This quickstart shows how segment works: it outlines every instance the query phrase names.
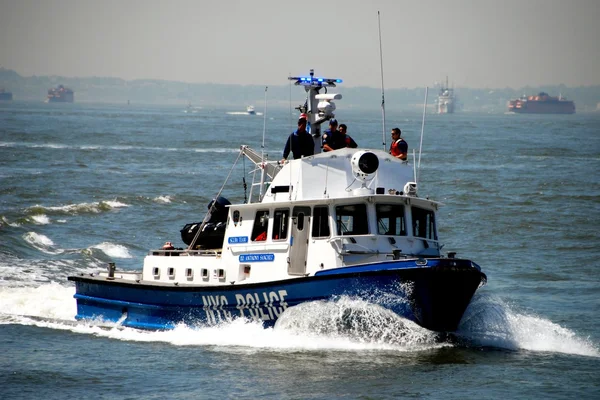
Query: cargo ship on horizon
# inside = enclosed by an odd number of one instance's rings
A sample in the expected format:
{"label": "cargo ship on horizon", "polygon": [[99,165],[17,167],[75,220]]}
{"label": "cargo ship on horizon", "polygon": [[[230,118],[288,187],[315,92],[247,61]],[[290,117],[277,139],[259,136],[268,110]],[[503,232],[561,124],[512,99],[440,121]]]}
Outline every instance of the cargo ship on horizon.
{"label": "cargo ship on horizon", "polygon": [[574,102],[566,99],[561,96],[555,97],[551,96],[544,92],[540,92],[537,96],[527,96],[523,95],[520,99],[512,100],[508,101],[508,111],[518,113],[549,114],[575,114],[575,106]]}
{"label": "cargo ship on horizon", "polygon": [[3,88],[0,88],[0,101],[11,101],[13,100],[13,96],[12,92],[7,91]]}
{"label": "cargo ship on horizon", "polygon": [[56,88],[49,88],[46,102],[50,103],[59,102],[65,102],[74,103],[74,92],[70,89],[59,84]]}

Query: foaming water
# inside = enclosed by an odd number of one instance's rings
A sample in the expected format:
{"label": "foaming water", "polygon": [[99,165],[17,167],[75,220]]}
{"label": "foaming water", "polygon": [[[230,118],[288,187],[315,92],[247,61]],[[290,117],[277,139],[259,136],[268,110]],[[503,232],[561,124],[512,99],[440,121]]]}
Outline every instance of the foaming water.
{"label": "foaming water", "polygon": [[264,328],[261,322],[238,318],[211,326],[201,325],[194,326],[178,325],[175,329],[166,331],[146,331],[122,327],[116,324],[99,321],[74,322],[75,308],[74,289],[52,284],[34,288],[4,288],[0,293],[7,303],[4,315],[0,315],[0,323],[13,323],[65,330],[121,340],[140,342],[163,342],[178,346],[218,346],[224,351],[228,348],[233,348],[237,351],[260,349],[277,351],[368,350],[420,351],[451,345],[439,340],[438,334],[424,329],[378,306],[355,300],[342,300],[335,302],[314,302],[291,308],[284,312],[274,328]]}
{"label": "foaming water", "polygon": [[50,254],[59,254],[63,252],[63,250],[54,248],[54,242],[50,238],[45,235],[34,232],[28,232],[23,235],[23,239],[33,247],[38,250],[45,253]]}
{"label": "foaming water", "polygon": [[49,283],[40,285],[36,287],[0,287],[0,299],[2,299],[2,312],[0,315],[0,323],[26,323],[27,316],[31,316],[49,319],[50,320],[55,319],[74,322],[74,317],[76,313],[76,304],[74,299],[75,289],[71,286],[67,287],[57,283]]}
{"label": "foaming water", "polygon": [[117,208],[128,207],[129,205],[116,200],[107,200],[99,202],[87,203],[72,204],[60,206],[47,206],[37,205],[30,207],[25,211],[29,214],[38,215],[45,213],[50,213],[60,215],[75,215],[83,213],[99,213],[103,211],[108,211]]}
{"label": "foaming water", "polygon": [[512,307],[502,300],[491,296],[479,295],[471,303],[462,319],[457,335],[474,346],[494,347],[512,350],[524,350],[573,354],[596,357],[600,357],[600,348],[588,338],[578,337],[576,333],[553,322],[538,316],[530,315],[515,311]]}
{"label": "foaming water", "polygon": [[277,321],[276,328],[293,331],[301,335],[321,335],[362,344],[370,347],[411,351],[428,349],[446,345],[444,336],[421,327],[413,322],[401,317],[387,309],[367,301],[344,297],[336,300],[304,303],[286,310]]}
{"label": "foaming water", "polygon": [[502,301],[481,295],[467,311],[457,333],[449,335],[430,331],[379,306],[365,301],[343,297],[337,300],[309,302],[288,309],[281,315],[274,328],[264,328],[261,322],[238,318],[210,326],[202,325],[190,326],[181,324],[171,331],[143,331],[101,321],[75,321],[76,307],[73,288],[50,282],[34,288],[0,287],[0,297],[4,305],[3,312],[0,316],[0,324],[13,324],[32,325],[53,329],[66,330],[124,341],[169,343],[176,346],[218,346],[223,352],[232,347],[236,351],[259,349],[278,351],[314,351],[329,350],[349,351],[372,350],[406,352],[416,352],[448,347],[479,347],[561,353],[595,357],[600,357],[598,346],[586,338],[579,337],[574,332],[548,320],[516,312]]}
{"label": "foaming water", "polygon": [[31,217],[34,222],[41,225],[45,225],[50,223],[50,219],[45,215],[43,214],[41,215],[36,215]]}
{"label": "foaming water", "polygon": [[[87,250],[72,249],[74,250],[62,250],[58,251],[62,259],[23,259],[17,256],[10,254],[1,254],[0,265],[0,287],[11,288],[15,288],[15,299],[18,299],[19,291],[24,288],[30,289],[56,283],[66,285],[68,276],[75,274],[85,274],[96,273],[105,266],[105,261],[93,255],[88,256],[85,262],[77,260],[77,256],[85,252]],[[4,305],[8,301],[2,296],[0,296],[0,304]],[[28,298],[28,292],[21,293],[21,297]],[[71,259],[63,258],[65,255],[71,257]],[[9,293],[4,290],[4,294]],[[96,250],[100,253],[105,254],[98,250]],[[43,296],[40,300],[44,300]],[[27,314],[24,310],[23,314]]]}
{"label": "foaming water", "polygon": [[125,246],[108,242],[104,242],[99,244],[91,247],[104,251],[103,252],[107,255],[114,258],[133,258],[129,251]]}
{"label": "foaming water", "polygon": [[171,203],[171,196],[158,196],[153,199],[155,202],[160,203],[166,204]]}
{"label": "foaming water", "polygon": [[17,227],[21,225],[17,223],[9,221],[5,216],[0,216],[0,227],[4,226]]}

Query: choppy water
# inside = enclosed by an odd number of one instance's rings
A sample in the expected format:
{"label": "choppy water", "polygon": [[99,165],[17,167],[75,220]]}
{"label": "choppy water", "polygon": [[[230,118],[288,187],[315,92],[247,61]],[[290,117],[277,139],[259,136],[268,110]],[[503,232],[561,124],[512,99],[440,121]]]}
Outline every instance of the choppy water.
{"label": "choppy water", "polygon": [[[16,102],[0,106],[0,398],[171,398],[175,399],[252,398],[596,398],[600,397],[600,245],[600,115],[546,116],[461,114],[427,117],[420,171],[420,194],[445,202],[440,214],[440,235],[446,249],[477,261],[488,275],[488,285],[480,290],[466,313],[456,336],[446,337],[425,330],[367,302],[355,299],[306,304],[286,311],[274,330],[240,320],[214,327],[180,327],[170,332],[149,332],[75,324],[74,288],[65,278],[73,274],[98,271],[114,260],[120,268],[138,269],[147,250],[170,240],[179,243],[179,228],[201,218],[229,172],[241,143],[260,149],[264,117],[244,115],[240,110],[203,108],[188,114],[181,108],[67,104],[32,104]],[[341,101],[337,115],[360,146],[376,148],[382,146],[380,112],[345,111]],[[286,109],[268,111],[265,148],[273,160],[279,158],[286,135],[293,128]],[[418,149],[422,115],[395,111],[388,105],[387,130],[399,125],[412,149]],[[234,172],[224,195],[234,202],[243,200],[242,170]]]}

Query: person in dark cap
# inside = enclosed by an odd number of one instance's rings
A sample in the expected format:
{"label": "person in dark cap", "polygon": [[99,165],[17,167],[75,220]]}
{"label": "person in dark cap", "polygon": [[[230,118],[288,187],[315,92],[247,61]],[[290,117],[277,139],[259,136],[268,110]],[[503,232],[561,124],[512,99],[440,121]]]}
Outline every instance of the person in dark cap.
{"label": "person in dark cap", "polygon": [[389,152],[391,155],[405,162],[407,159],[408,144],[401,136],[401,130],[398,128],[392,128],[391,135],[392,141]]}
{"label": "person in dark cap", "polygon": [[281,163],[285,162],[291,152],[295,160],[300,158],[314,155],[314,143],[312,135],[308,133],[306,129],[307,123],[307,119],[302,116],[298,121],[298,129],[291,133],[288,138],[283,153],[283,157]]}
{"label": "person in dark cap", "polygon": [[322,142],[323,144],[323,151],[326,152],[348,147],[352,148],[356,148],[358,147],[356,143],[347,133],[347,126],[344,124],[340,124],[338,129],[337,126],[337,121],[333,118],[330,122],[330,129],[326,130],[323,136]]}
{"label": "person in dark cap", "polygon": [[324,131],[322,138],[322,147],[324,152],[335,150],[333,143],[334,135],[337,131],[338,122],[335,118],[331,118],[329,122],[329,128]]}

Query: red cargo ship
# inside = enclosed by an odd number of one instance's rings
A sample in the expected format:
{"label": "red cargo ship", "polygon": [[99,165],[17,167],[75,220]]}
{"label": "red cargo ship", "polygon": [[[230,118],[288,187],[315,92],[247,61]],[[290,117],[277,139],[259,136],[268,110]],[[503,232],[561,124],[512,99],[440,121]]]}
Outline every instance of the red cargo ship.
{"label": "red cargo ship", "polygon": [[55,88],[49,89],[46,101],[49,102],[67,102],[71,103],[74,102],[74,93],[71,89],[67,88],[62,85],[60,85]]}
{"label": "red cargo ship", "polygon": [[537,96],[524,96],[519,99],[508,101],[508,111],[518,113],[554,114],[571,114],[575,113],[575,105],[573,101],[567,100],[561,96],[557,97],[553,97],[544,92],[540,92]]}

